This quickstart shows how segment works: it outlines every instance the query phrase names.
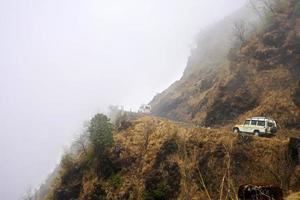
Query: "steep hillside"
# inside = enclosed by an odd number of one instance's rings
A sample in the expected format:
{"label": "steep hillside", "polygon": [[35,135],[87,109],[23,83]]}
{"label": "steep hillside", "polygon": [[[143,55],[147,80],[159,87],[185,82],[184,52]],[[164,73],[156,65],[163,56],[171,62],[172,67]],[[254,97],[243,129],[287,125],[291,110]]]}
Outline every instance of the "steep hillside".
{"label": "steep hillside", "polygon": [[[280,4],[273,16],[268,18],[268,22],[264,24],[263,29],[259,31],[242,44],[239,49],[214,45],[210,50],[202,49],[206,52],[209,52],[210,56],[203,54],[198,55],[196,50],[190,57],[184,76],[165,91],[155,97],[151,102],[153,114],[169,118],[180,121],[193,122],[200,125],[207,126],[218,126],[242,120],[249,116],[269,116],[277,120],[281,127],[292,128],[300,128],[300,78],[300,19],[296,9],[296,4],[300,1],[288,0]],[[204,40],[209,41],[220,40],[220,38],[211,38],[211,36],[199,41],[198,49],[201,49]],[[220,57],[216,56],[217,60],[213,55],[214,50],[218,56],[221,47],[222,52]],[[227,34],[221,38],[230,40]]]}
{"label": "steep hillside", "polygon": [[[300,126],[300,0],[283,0],[270,15],[266,15],[263,23],[241,43],[231,42],[233,33],[230,24],[237,18],[252,18],[249,9],[244,8],[213,27],[199,38],[199,45],[192,53],[182,78],[152,100],[152,113],[158,117],[126,113],[116,115],[114,127],[106,116],[99,114],[92,118],[86,132],[89,138],[79,142],[79,150],[65,155],[62,159],[57,177],[52,180],[52,187],[44,189],[48,192],[46,200],[80,199],[85,200],[110,199],[131,200],[135,199],[153,200],[192,199],[207,200],[237,199],[237,189],[242,184],[264,184],[282,187],[285,196],[294,192],[288,199],[297,199],[300,191],[300,139],[286,137],[264,138],[233,134],[224,127],[250,116],[269,116],[275,119],[288,135],[300,136],[297,130]],[[200,129],[198,125],[214,127]]]}
{"label": "steep hillside", "polygon": [[229,196],[235,198],[238,186],[247,183],[262,183],[282,186],[287,191],[296,191],[300,189],[299,164],[299,144],[289,140],[265,139],[265,138],[238,136],[218,130],[197,128],[163,119],[151,117],[142,117],[132,122],[129,127],[114,134],[115,145],[109,151],[106,160],[95,157],[91,148],[88,154],[82,154],[69,164],[63,167],[58,178],[54,181],[52,192],[48,195],[48,199],[58,200],[67,199],[144,199],[148,200],[161,199],[224,199]]}

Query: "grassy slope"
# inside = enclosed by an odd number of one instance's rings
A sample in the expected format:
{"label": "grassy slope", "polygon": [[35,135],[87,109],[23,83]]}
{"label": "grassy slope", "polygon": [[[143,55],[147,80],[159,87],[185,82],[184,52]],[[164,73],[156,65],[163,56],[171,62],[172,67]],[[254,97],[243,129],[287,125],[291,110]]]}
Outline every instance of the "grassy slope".
{"label": "grassy slope", "polygon": [[293,193],[295,194],[290,194],[292,195],[288,196],[286,200],[299,200],[300,198],[300,193]]}
{"label": "grassy slope", "polygon": [[[62,173],[61,180],[56,182],[54,193],[65,194],[60,192],[74,189],[78,194],[80,199],[93,199],[91,196],[97,193],[103,194],[109,199],[158,199],[159,194],[164,199],[183,199],[187,197],[194,199],[208,199],[204,189],[204,184],[212,198],[219,198],[223,177],[223,199],[229,185],[232,197],[239,185],[247,183],[260,183],[278,185],[286,188],[297,190],[300,177],[294,174],[297,167],[290,162],[288,151],[288,140],[269,139],[253,137],[244,137],[236,136],[229,132],[213,129],[206,129],[196,128],[180,123],[175,123],[169,120],[151,117],[143,117],[134,121],[128,129],[114,134],[117,150],[113,148],[108,155],[112,161],[111,167],[115,169],[116,164],[119,169],[113,174],[105,178],[97,173],[97,160],[89,158],[89,164],[84,168],[87,157],[82,155],[76,162],[72,168]],[[72,170],[80,170],[71,176],[65,176]],[[60,199],[52,197],[48,199]],[[201,182],[201,175],[204,181]]]}

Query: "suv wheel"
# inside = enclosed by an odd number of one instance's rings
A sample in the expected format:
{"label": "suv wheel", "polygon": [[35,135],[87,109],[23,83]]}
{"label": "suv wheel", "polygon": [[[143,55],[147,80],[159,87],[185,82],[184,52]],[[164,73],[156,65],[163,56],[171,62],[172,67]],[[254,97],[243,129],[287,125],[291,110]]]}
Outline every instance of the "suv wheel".
{"label": "suv wheel", "polygon": [[238,134],[240,132],[238,128],[234,128],[233,131],[233,133]]}
{"label": "suv wheel", "polygon": [[259,137],[260,136],[260,132],[256,130],[255,132],[254,130],[254,135]]}

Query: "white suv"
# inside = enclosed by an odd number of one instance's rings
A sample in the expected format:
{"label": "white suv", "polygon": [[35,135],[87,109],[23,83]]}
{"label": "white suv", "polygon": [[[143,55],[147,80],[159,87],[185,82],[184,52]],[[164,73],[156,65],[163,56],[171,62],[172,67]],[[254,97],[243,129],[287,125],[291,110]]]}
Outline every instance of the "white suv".
{"label": "white suv", "polygon": [[233,128],[233,132],[236,133],[249,133],[259,136],[266,135],[264,136],[273,135],[277,132],[277,127],[276,123],[273,119],[265,117],[254,117],[246,119],[243,125],[235,125]]}

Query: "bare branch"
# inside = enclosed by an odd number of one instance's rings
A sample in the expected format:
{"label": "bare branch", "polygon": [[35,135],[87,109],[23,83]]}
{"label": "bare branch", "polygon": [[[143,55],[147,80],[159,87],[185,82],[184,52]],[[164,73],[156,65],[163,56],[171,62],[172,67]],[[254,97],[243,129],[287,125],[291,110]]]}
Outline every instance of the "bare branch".
{"label": "bare branch", "polygon": [[24,200],[34,200],[34,196],[33,192],[31,188],[27,189],[26,193],[23,195],[21,199]]}
{"label": "bare branch", "polygon": [[258,6],[257,1],[253,0],[249,0],[249,3],[250,7],[257,15],[262,21],[263,18],[263,14],[261,8]]}
{"label": "bare branch", "polygon": [[247,28],[244,21],[242,20],[235,22],[233,26],[234,36],[242,43],[244,43],[246,40]]}
{"label": "bare branch", "polygon": [[260,0],[260,1],[264,7],[264,8],[266,11],[270,11],[271,13],[275,14],[275,1],[273,0]]}
{"label": "bare branch", "polygon": [[85,130],[84,132],[78,135],[77,136],[73,144],[73,147],[75,151],[83,152],[86,156],[87,154],[87,148],[89,143],[89,139],[88,134]]}
{"label": "bare branch", "polygon": [[276,6],[279,1],[277,0],[249,0],[249,4],[251,9],[262,19],[266,13],[270,12],[275,15],[276,13]]}

